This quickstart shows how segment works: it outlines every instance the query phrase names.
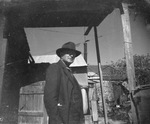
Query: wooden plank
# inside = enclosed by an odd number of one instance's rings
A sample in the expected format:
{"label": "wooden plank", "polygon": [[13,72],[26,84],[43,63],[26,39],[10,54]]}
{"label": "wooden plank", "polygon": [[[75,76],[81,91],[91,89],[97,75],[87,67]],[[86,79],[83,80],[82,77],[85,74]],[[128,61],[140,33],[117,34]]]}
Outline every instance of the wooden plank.
{"label": "wooden plank", "polygon": [[89,26],[84,34],[84,35],[88,35],[91,30],[93,26]]}
{"label": "wooden plank", "polygon": [[102,99],[103,108],[104,114],[104,120],[105,124],[108,124],[108,119],[106,105],[104,96],[103,85],[103,77],[101,65],[100,55],[99,46],[98,37],[97,32],[97,28],[95,25],[94,28],[95,41],[97,54],[98,69],[100,80],[99,79],[100,83],[100,87]]}
{"label": "wooden plank", "polygon": [[19,112],[18,115],[21,116],[30,116],[39,117],[43,117],[43,112],[37,112],[39,111],[35,112],[31,112],[33,111],[27,112],[23,111],[25,112],[21,111],[23,112]]}
{"label": "wooden plank", "polygon": [[97,101],[93,100],[91,102],[92,112],[92,116],[94,123],[95,121],[98,122],[98,114]]}
{"label": "wooden plank", "polygon": [[18,123],[16,124],[43,124],[43,120],[42,117],[38,117],[26,116],[19,116],[18,121]]}
{"label": "wooden plank", "polygon": [[43,95],[21,95],[20,97],[20,101],[19,110],[24,111],[43,111],[43,104],[44,106],[43,101]]}
{"label": "wooden plank", "polygon": [[20,124],[24,123],[29,124],[47,124],[48,122],[47,114],[45,108],[43,101],[43,97],[44,95],[43,89],[45,84],[45,81],[41,81],[21,88],[20,93],[19,110],[18,123]]}
{"label": "wooden plank", "polygon": [[[124,3],[122,3],[123,8],[124,12],[125,13],[121,15],[123,30],[124,37],[125,51],[126,62],[127,68],[127,73],[129,88],[131,94],[132,96],[132,93],[134,90],[136,86],[135,83],[135,71],[134,66],[133,55],[132,40],[131,34],[130,19],[129,15],[128,4]],[[135,106],[134,107],[134,103],[131,98],[131,106],[132,116],[132,120],[134,124],[138,124],[138,119]]]}
{"label": "wooden plank", "polygon": [[45,106],[43,106],[43,124],[48,124],[48,122],[49,118],[46,111]]}
{"label": "wooden plank", "polygon": [[34,94],[39,94],[39,95],[44,93],[44,88],[45,87],[41,86],[45,84],[45,81],[41,82],[35,83],[31,85],[27,85],[27,86],[21,88],[20,93],[22,95],[26,95],[24,94],[28,95],[27,94],[29,95]]}
{"label": "wooden plank", "polygon": [[4,35],[5,21],[5,16],[4,18],[2,14],[0,14],[0,105],[1,103],[2,92],[3,82],[4,71],[5,65],[5,59],[6,53],[7,39],[3,37]]}
{"label": "wooden plank", "polygon": [[[73,27],[94,25],[98,26],[101,21],[110,13],[112,12],[114,8],[112,6],[110,9],[110,6],[108,2],[103,2],[99,1],[95,2],[91,1],[84,0],[86,1],[71,0],[53,1],[45,0],[47,1],[40,0],[37,2],[28,2],[23,0],[23,2],[13,2],[10,4],[9,2],[5,3],[7,13],[11,12],[11,15],[12,25],[17,25],[15,24],[25,27]],[[16,16],[19,18],[14,18],[12,17]]]}
{"label": "wooden plank", "polygon": [[125,13],[121,15],[122,21],[123,30],[124,38],[125,49],[125,53],[127,68],[127,72],[128,80],[130,87],[130,91],[134,90],[136,86],[135,81],[135,71],[134,66],[133,55],[132,40],[131,34],[130,19],[129,14],[128,5],[124,3],[123,6],[124,12]]}

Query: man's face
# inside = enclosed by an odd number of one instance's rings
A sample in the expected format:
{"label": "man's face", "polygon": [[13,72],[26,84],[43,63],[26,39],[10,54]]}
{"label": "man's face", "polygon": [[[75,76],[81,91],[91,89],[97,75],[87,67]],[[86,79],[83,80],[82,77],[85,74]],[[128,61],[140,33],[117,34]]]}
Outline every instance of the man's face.
{"label": "man's face", "polygon": [[70,65],[72,62],[73,64],[76,54],[74,51],[66,50],[68,51],[65,51],[61,57],[62,60],[66,63]]}

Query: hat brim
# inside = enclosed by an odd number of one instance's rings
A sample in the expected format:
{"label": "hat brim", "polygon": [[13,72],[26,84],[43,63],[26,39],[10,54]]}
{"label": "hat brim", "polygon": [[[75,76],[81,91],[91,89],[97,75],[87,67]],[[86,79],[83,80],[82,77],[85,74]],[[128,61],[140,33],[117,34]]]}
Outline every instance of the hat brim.
{"label": "hat brim", "polygon": [[76,57],[78,56],[82,53],[79,51],[67,48],[60,48],[56,50],[56,54],[60,57],[61,57],[60,54],[61,52],[69,50],[74,51],[76,54],[75,58]]}

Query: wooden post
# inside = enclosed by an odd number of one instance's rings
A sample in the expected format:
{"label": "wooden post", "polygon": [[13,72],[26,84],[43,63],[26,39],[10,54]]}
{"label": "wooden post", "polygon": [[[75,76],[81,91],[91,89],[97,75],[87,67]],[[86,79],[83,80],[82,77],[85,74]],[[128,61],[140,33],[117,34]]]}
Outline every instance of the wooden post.
{"label": "wooden post", "polygon": [[[135,73],[134,64],[133,55],[132,40],[131,34],[130,19],[129,15],[128,4],[126,3],[122,3],[123,8],[124,12],[125,13],[121,15],[123,29],[124,39],[125,54],[126,60],[127,70],[128,84],[130,89],[128,90],[130,90],[130,94],[133,95],[132,93],[134,90],[136,86],[135,81]],[[135,105],[134,107],[134,102],[131,98],[131,106],[132,116],[132,120],[134,124],[138,124],[138,120]]]}
{"label": "wooden post", "polygon": [[97,29],[95,25],[94,27],[95,41],[96,46],[97,58],[98,64],[98,68],[100,80],[100,84],[102,99],[103,108],[104,114],[104,120],[105,124],[108,124],[108,120],[106,106],[104,95],[103,86],[103,78],[101,66],[100,56],[99,47],[98,38],[97,33]]}
{"label": "wooden post", "polygon": [[86,40],[84,43],[84,58],[87,64],[87,42],[91,41],[90,40]]}
{"label": "wooden post", "polygon": [[92,90],[92,97],[91,95],[92,99],[91,97],[91,103],[92,115],[94,123],[98,122],[98,116],[99,118],[98,113],[98,109],[97,105],[98,107],[97,102],[98,98],[97,97],[96,84],[95,82],[94,82]]}
{"label": "wooden post", "polygon": [[84,42],[84,58],[87,64],[87,42]]}
{"label": "wooden post", "polygon": [[5,18],[1,13],[0,15],[0,107],[1,105],[2,91],[3,81],[4,75],[5,61],[5,57],[6,55],[5,56],[6,50],[7,40],[8,39],[4,38],[4,34],[5,22]]}

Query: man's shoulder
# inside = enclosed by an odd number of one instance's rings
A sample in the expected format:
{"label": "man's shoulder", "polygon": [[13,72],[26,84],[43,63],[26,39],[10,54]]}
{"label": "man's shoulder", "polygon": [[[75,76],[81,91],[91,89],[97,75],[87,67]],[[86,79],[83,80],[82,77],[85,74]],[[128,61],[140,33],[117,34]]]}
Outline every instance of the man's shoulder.
{"label": "man's shoulder", "polygon": [[59,64],[57,63],[53,63],[51,64],[50,64],[48,68],[58,68],[59,66]]}
{"label": "man's shoulder", "polygon": [[56,73],[57,72],[58,73],[60,69],[59,65],[56,63],[52,63],[54,64],[50,64],[46,71],[47,74]]}
{"label": "man's shoulder", "polygon": [[48,68],[49,69],[60,69],[62,66],[61,62],[59,60],[58,62],[50,64]]}

